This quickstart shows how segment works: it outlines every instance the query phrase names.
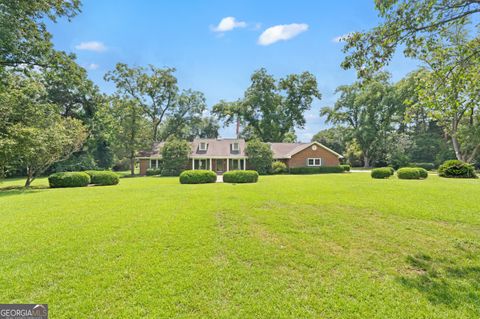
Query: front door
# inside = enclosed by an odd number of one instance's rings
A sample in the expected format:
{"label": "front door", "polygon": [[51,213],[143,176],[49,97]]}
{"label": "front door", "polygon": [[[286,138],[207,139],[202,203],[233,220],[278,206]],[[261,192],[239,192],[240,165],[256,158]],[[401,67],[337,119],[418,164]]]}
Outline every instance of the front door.
{"label": "front door", "polygon": [[222,159],[216,159],[216,171],[218,172],[222,172],[220,173],[224,172],[224,160]]}

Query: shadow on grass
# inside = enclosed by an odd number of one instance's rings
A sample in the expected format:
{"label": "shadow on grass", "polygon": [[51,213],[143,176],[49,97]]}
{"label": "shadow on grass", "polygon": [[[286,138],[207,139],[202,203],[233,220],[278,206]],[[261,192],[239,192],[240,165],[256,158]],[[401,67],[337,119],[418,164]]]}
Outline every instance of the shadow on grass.
{"label": "shadow on grass", "polygon": [[49,188],[48,186],[31,186],[30,188],[26,188],[21,186],[7,186],[3,187],[0,187],[0,198],[3,197],[15,195],[29,194],[38,192],[38,190],[46,189],[50,189]]}
{"label": "shadow on grass", "polygon": [[[409,265],[410,275],[398,277],[398,281],[405,287],[417,290],[426,296],[431,303],[436,305],[442,304],[452,308],[456,308],[462,306],[466,306],[470,308],[475,308],[476,312],[480,314],[480,267],[478,259],[478,250],[474,261],[469,254],[462,256],[456,256],[456,261],[451,259],[447,256],[444,258],[436,259],[424,254],[419,254],[407,257],[407,262]],[[465,265],[465,260],[469,260],[468,265]],[[463,265],[457,265],[459,260]]]}

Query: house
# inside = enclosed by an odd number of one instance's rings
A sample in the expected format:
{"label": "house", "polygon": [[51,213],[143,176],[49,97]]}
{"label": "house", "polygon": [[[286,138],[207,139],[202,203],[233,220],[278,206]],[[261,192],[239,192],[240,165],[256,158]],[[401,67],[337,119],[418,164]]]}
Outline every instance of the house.
{"label": "house", "polygon": [[[219,174],[232,170],[244,170],[249,168],[248,157],[245,152],[246,143],[244,139],[234,139],[230,138],[220,139],[202,139],[198,138],[191,142],[191,151],[189,157],[188,169],[201,169],[212,170]],[[333,166],[339,165],[340,161],[343,156],[317,142],[310,143],[268,143],[273,153],[274,160],[284,162],[289,168],[298,167]],[[152,169],[159,168],[162,159],[161,152],[164,142],[154,144],[151,150],[140,152],[137,158],[140,163],[140,174],[145,175],[148,169]]]}

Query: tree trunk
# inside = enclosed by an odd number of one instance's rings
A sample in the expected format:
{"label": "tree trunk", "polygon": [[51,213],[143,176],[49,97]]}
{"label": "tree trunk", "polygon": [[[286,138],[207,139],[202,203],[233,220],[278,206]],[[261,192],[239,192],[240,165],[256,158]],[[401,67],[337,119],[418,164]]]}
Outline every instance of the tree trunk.
{"label": "tree trunk", "polygon": [[34,179],[33,175],[33,171],[29,168],[27,168],[27,179],[26,179],[24,187],[27,188],[29,188]]}
{"label": "tree trunk", "polygon": [[369,168],[370,166],[370,158],[366,155],[364,155],[364,168]]}
{"label": "tree trunk", "polygon": [[133,151],[130,157],[130,169],[132,177],[134,174],[135,176],[135,159]]}
{"label": "tree trunk", "polygon": [[463,157],[461,153],[460,145],[457,138],[454,136],[451,137],[451,138],[453,146],[456,156],[458,160],[464,161]]}

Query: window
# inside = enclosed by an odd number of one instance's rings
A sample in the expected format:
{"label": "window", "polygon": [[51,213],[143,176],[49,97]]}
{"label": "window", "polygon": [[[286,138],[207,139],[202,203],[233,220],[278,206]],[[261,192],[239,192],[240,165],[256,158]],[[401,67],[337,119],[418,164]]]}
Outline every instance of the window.
{"label": "window", "polygon": [[160,160],[155,159],[151,159],[149,163],[149,168],[154,169],[155,169],[159,168],[160,164]]}
{"label": "window", "polygon": [[208,146],[208,144],[204,142],[201,142],[199,145],[199,150],[202,151],[206,151]]}
{"label": "window", "polygon": [[321,158],[308,158],[307,161],[307,165],[310,166],[321,166],[322,163]]}
{"label": "window", "polygon": [[232,144],[231,143],[232,151],[239,151],[239,143],[236,142]]}
{"label": "window", "polygon": [[210,163],[208,159],[195,159],[194,162],[194,169],[197,170],[197,169],[204,170],[209,170],[210,168]]}

